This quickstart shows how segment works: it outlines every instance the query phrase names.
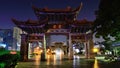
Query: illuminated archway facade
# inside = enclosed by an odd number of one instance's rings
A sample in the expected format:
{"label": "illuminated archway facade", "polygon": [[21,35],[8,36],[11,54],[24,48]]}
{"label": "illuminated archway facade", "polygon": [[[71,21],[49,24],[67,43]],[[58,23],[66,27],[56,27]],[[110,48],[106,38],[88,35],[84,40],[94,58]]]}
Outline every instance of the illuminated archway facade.
{"label": "illuminated archway facade", "polygon": [[[21,51],[20,49],[21,58],[23,61],[27,61],[28,59],[28,52],[30,47],[32,47],[32,44],[36,42],[40,42],[42,44],[39,44],[41,49],[44,51],[42,51],[46,56],[47,52],[47,49],[50,48],[52,50],[56,50],[53,48],[61,48],[64,52],[64,53],[69,55],[69,59],[73,59],[73,44],[76,43],[80,43],[84,45],[85,49],[85,57],[88,58],[93,58],[92,47],[93,49],[92,33],[91,28],[93,23],[84,19],[85,20],[78,21],[80,20],[76,20],[78,14],[82,6],[82,3],[78,8],[74,9],[70,8],[71,7],[64,9],[54,9],[42,8],[37,8],[34,6],[32,6],[33,9],[38,19],[39,20],[30,20],[30,19],[26,21],[19,21],[15,19],[12,19],[12,20],[16,26],[23,30],[23,33],[21,35]],[[46,58],[45,56],[44,59]]]}

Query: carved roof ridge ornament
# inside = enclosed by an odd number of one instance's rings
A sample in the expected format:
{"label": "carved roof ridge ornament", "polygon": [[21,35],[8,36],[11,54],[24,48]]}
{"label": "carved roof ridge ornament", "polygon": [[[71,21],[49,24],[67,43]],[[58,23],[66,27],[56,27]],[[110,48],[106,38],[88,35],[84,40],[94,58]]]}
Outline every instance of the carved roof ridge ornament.
{"label": "carved roof ridge ornament", "polygon": [[64,12],[62,13],[67,13],[72,12],[70,13],[75,12],[79,12],[81,9],[83,4],[81,3],[83,2],[81,2],[79,7],[74,9],[73,9],[70,7],[68,7],[64,9],[50,9],[46,7],[44,8],[37,8],[36,6],[32,5],[33,10],[38,12],[42,12],[55,13],[59,13]]}
{"label": "carved roof ridge ornament", "polygon": [[40,21],[29,19],[25,21],[19,21],[13,18],[12,17],[12,21],[18,26],[24,25],[29,26],[39,26],[46,23],[48,20],[48,18],[44,18],[46,19]]}

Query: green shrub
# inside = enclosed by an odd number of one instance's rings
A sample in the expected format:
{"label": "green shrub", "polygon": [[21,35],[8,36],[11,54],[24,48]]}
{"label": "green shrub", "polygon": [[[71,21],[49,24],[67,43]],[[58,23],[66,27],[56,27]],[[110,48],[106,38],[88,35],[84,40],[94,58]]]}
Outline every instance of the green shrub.
{"label": "green shrub", "polygon": [[19,60],[20,58],[19,52],[16,53],[18,54],[10,54],[10,52],[6,53],[5,51],[5,53],[0,55],[0,68],[3,68],[1,67],[6,68],[11,68],[11,66],[15,66]]}

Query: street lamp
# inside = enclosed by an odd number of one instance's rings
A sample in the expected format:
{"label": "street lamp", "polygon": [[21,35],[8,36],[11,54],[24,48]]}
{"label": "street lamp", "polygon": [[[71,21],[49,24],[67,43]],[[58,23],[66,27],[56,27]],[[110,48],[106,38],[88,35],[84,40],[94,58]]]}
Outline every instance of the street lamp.
{"label": "street lamp", "polygon": [[93,48],[93,52],[96,53],[100,50],[97,48]]}

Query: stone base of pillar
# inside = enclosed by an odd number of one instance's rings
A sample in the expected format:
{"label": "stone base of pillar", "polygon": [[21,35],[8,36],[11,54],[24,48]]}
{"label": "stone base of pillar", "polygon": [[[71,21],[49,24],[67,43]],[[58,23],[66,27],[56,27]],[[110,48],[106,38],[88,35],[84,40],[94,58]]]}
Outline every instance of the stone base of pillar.
{"label": "stone base of pillar", "polygon": [[41,61],[46,61],[45,53],[41,53]]}
{"label": "stone base of pillar", "polygon": [[94,57],[94,54],[90,54],[89,56],[85,56],[86,59],[94,59],[95,55]]}
{"label": "stone base of pillar", "polygon": [[27,61],[28,61],[27,55],[21,55],[21,57],[20,61],[26,62]]}
{"label": "stone base of pillar", "polygon": [[95,57],[94,53],[91,53],[89,57],[90,59],[94,59]]}
{"label": "stone base of pillar", "polygon": [[89,41],[89,58],[94,59],[95,55],[93,51],[94,45],[93,40],[91,38]]}
{"label": "stone base of pillar", "polygon": [[69,53],[68,56],[68,58],[69,60],[73,60],[73,53]]}

